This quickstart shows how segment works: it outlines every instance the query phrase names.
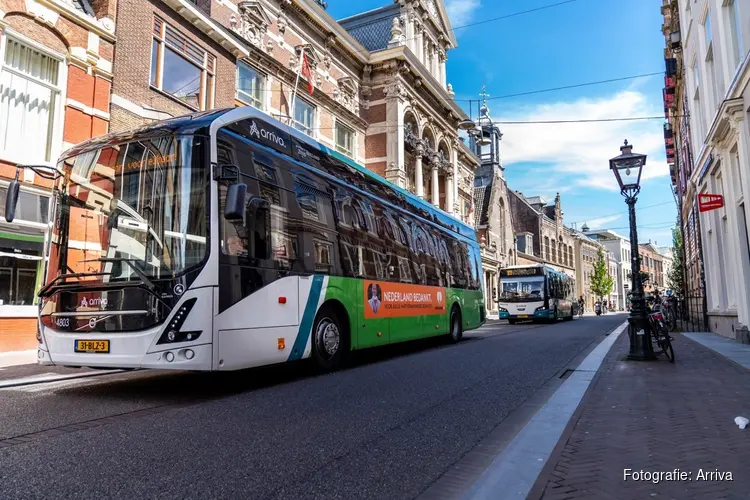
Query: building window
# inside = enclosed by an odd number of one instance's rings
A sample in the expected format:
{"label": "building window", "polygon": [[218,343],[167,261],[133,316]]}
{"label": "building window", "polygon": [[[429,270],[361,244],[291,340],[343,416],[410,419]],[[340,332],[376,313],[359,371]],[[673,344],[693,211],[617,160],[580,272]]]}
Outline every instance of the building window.
{"label": "building window", "polygon": [[237,67],[236,98],[244,103],[262,110],[265,108],[263,99],[266,77],[250,66],[244,63],[240,62]]}
{"label": "building window", "polygon": [[336,150],[341,153],[353,158],[354,156],[354,144],[355,132],[350,128],[337,121],[335,127],[335,140]]}
{"label": "building window", "polygon": [[205,110],[213,107],[214,97],[214,78],[216,62],[216,58],[180,33],[174,28],[156,16],[154,22],[151,63],[151,86],[172,96],[192,108],[198,110]]}
{"label": "building window", "polygon": [[[42,227],[48,223],[49,201],[49,196],[38,193],[35,191],[29,191],[24,187],[19,193],[14,224],[44,228]],[[8,186],[0,186],[0,218],[5,218],[5,206]]]}
{"label": "building window", "polygon": [[58,122],[62,117],[60,112],[62,60],[45,53],[5,33],[4,40],[4,53],[0,75],[0,150],[10,159],[31,163],[35,161],[46,162],[53,161],[53,146]]}
{"label": "building window", "polygon": [[744,54],[743,51],[742,25],[739,10],[739,0],[731,0],[731,3],[727,6],[729,10],[729,17],[731,28],[731,33],[733,50],[734,62],[736,67],[741,62]]}
{"label": "building window", "polygon": [[315,119],[315,107],[307,102],[295,96],[294,113],[294,127],[308,135],[313,136],[313,130]]}

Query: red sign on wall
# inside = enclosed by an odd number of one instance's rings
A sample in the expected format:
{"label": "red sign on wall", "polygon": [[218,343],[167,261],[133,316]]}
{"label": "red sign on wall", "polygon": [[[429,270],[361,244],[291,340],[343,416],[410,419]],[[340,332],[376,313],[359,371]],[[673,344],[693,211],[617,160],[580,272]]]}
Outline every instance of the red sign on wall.
{"label": "red sign on wall", "polygon": [[724,200],[722,195],[706,194],[699,194],[699,211],[702,212],[710,211],[716,209],[724,207]]}

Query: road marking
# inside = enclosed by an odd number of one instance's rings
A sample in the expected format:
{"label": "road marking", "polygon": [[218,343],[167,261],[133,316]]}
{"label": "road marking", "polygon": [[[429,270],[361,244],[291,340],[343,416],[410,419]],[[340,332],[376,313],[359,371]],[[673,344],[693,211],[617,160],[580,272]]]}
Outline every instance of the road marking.
{"label": "road marking", "polygon": [[471,500],[496,499],[500,491],[504,499],[512,498],[525,499],[533,486],[604,359],[614,343],[627,326],[626,321],[604,338],[555,392],[500,454],[494,460],[475,483],[464,499]]}
{"label": "road marking", "polygon": [[0,389],[36,384],[40,384],[65,380],[95,377],[124,372],[126,370],[100,370],[98,371],[87,372],[78,374],[60,375],[49,373],[38,376],[6,380],[0,382]]}

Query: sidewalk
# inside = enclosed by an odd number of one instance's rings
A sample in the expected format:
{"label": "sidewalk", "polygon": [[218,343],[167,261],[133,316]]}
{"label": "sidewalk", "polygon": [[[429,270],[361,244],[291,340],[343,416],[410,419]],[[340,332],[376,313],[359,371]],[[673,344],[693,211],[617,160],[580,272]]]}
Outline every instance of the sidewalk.
{"label": "sidewalk", "polygon": [[59,367],[42,366],[37,363],[37,350],[20,351],[0,353],[0,384],[15,380],[33,377],[40,377],[56,375],[72,375],[91,370],[86,369]]}
{"label": "sidewalk", "polygon": [[[750,366],[750,347],[722,339],[712,334],[675,334],[674,346],[677,362],[671,365],[662,357],[656,362],[626,362],[628,337],[626,332],[617,339],[529,494],[528,499],[551,499],[607,498],[630,499],[651,498],[690,499],[750,498],[750,425],[743,431],[733,422],[736,416],[750,417],[750,370],[740,365]],[[688,479],[676,480],[664,475],[661,481],[624,479],[626,468],[633,473],[674,472],[677,468]],[[720,355],[716,350],[732,356],[738,363]]]}

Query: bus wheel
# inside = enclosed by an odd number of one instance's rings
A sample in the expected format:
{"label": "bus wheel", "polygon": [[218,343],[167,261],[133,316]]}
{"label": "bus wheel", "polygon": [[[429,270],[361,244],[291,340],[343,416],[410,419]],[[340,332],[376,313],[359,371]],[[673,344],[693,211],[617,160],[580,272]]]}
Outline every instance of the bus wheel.
{"label": "bus wheel", "polygon": [[348,330],[331,307],[325,306],[319,311],[313,326],[311,342],[312,346],[312,351],[311,355],[320,369],[324,371],[332,371],[337,369],[340,365],[346,349],[348,345]]}
{"label": "bus wheel", "polygon": [[515,319],[508,319],[508,323],[511,325],[515,325],[517,322],[517,320]]}
{"label": "bus wheel", "polygon": [[463,335],[460,309],[455,306],[452,309],[450,319],[450,340],[452,343],[456,343],[460,341]]}

